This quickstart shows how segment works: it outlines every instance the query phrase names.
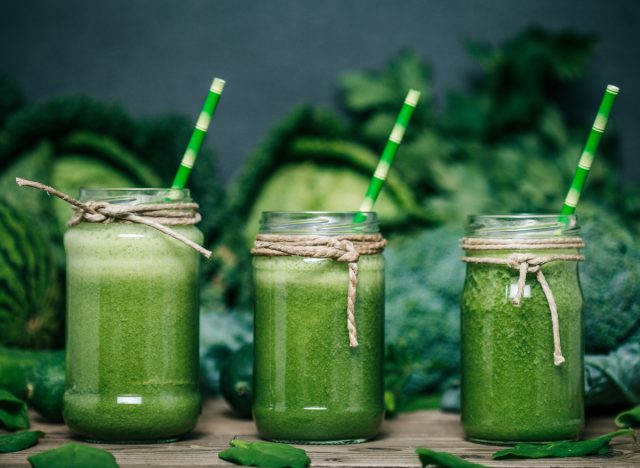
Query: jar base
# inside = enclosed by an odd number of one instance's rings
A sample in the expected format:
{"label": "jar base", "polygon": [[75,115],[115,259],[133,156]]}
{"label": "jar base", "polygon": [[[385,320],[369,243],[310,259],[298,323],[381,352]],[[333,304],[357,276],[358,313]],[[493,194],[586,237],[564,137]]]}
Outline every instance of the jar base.
{"label": "jar base", "polygon": [[277,439],[265,438],[265,439],[276,443],[280,443],[302,445],[348,445],[364,443],[370,440],[365,438],[350,439],[326,441],[322,440],[318,441],[300,440],[293,440]]}
{"label": "jar base", "polygon": [[93,444],[116,444],[120,445],[143,444],[163,444],[175,442],[180,440],[180,437],[166,438],[154,440],[99,440],[88,438],[80,437],[84,441]]}
{"label": "jar base", "polygon": [[490,440],[481,439],[473,437],[465,437],[465,440],[474,443],[486,445],[511,446],[519,444],[542,445],[551,443],[560,442],[574,441],[579,440],[575,438],[573,439],[569,438],[544,441],[512,441]]}

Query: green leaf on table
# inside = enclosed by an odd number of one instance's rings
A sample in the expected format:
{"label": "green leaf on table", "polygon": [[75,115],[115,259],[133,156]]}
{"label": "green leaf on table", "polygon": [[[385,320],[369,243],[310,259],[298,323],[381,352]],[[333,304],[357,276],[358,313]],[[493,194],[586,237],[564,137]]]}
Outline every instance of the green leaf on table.
{"label": "green leaf on table", "polygon": [[416,452],[421,462],[423,467],[431,466],[453,468],[462,468],[483,467],[486,465],[477,464],[466,460],[462,458],[447,452],[440,452],[424,448],[417,448]]}
{"label": "green leaf on table", "polygon": [[249,442],[238,439],[233,439],[230,443],[231,447],[223,451],[219,452],[218,457],[224,460],[238,464],[248,466],[257,466],[265,468],[305,468],[311,464],[311,461],[304,450],[286,444],[266,442]]}
{"label": "green leaf on table", "polygon": [[10,430],[26,429],[29,427],[28,408],[26,403],[9,392],[5,390],[0,389],[0,423]]}
{"label": "green leaf on table", "polygon": [[615,420],[616,426],[623,428],[627,428],[628,427],[632,428],[636,428],[640,427],[640,405],[639,405],[631,409],[620,413],[616,416]]}
{"label": "green leaf on table", "polygon": [[84,468],[88,467],[95,468],[119,468],[115,458],[111,453],[104,450],[76,443],[70,443],[57,448],[36,454],[28,457],[28,460],[33,468]]}
{"label": "green leaf on table", "polygon": [[635,433],[633,429],[625,429],[587,440],[577,441],[561,441],[543,445],[527,444],[518,444],[511,448],[495,452],[492,457],[494,459],[527,458],[554,458],[577,457],[592,455],[603,455],[611,452],[609,445],[610,441],[617,437],[628,435],[635,439]]}
{"label": "green leaf on table", "polygon": [[0,435],[0,453],[9,453],[23,450],[37,444],[39,438],[43,437],[44,433],[40,431],[22,431],[20,432]]}

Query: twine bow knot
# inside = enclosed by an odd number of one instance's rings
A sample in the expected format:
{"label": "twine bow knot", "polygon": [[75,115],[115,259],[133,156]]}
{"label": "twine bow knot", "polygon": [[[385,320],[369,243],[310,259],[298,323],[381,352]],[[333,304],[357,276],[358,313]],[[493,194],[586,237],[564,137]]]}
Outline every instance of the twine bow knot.
{"label": "twine bow knot", "polygon": [[[504,258],[494,257],[462,257],[462,262],[485,264],[504,265],[519,271],[519,275],[515,293],[511,303],[516,307],[520,307],[521,305],[528,273],[535,273],[536,278],[542,289],[548,304],[552,323],[554,365],[558,366],[566,361],[562,353],[557,308],[554,296],[542,270],[542,266],[552,261],[583,261],[585,256],[574,254],[560,254],[538,255],[534,253],[513,253]],[[464,238],[462,242],[463,249],[468,251],[489,250],[503,250],[524,249],[528,250],[545,249],[555,249],[582,248],[584,244],[581,238],[535,239],[520,239],[516,240],[504,239],[486,239]]]}
{"label": "twine bow knot", "polygon": [[264,234],[257,234],[254,247],[251,251],[253,255],[262,256],[298,256],[314,258],[329,258],[339,262],[348,263],[349,277],[347,300],[347,327],[350,347],[358,347],[355,313],[356,293],[358,280],[358,262],[361,255],[371,255],[381,253],[386,245],[386,240],[379,234],[367,235],[363,234],[343,236],[286,235]]}

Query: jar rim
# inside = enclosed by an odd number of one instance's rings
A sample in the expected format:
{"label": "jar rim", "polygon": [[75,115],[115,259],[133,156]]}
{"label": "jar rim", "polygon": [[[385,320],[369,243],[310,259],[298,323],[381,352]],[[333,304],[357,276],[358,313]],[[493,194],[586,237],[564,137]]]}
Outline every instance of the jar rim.
{"label": "jar rim", "polygon": [[[262,211],[260,219],[260,234],[266,234],[317,235],[325,235],[372,234],[379,234],[379,225],[376,212],[342,211]],[[359,213],[365,218],[361,221],[354,220]]]}
{"label": "jar rim", "polygon": [[185,188],[180,189],[176,188],[162,188],[140,187],[132,188],[120,187],[116,188],[92,187],[81,187],[79,191],[80,201],[105,201],[111,204],[129,204],[158,203],[191,202],[190,190]]}
{"label": "jar rim", "polygon": [[473,237],[522,237],[575,236],[579,235],[580,228],[578,224],[578,219],[576,215],[549,214],[521,213],[514,214],[485,214],[468,216],[467,234]]}

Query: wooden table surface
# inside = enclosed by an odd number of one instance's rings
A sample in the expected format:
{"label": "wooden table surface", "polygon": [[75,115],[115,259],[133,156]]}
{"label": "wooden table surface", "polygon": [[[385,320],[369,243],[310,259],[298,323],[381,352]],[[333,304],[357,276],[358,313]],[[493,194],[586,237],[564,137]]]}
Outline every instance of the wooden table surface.
{"label": "wooden table surface", "polygon": [[[640,449],[627,437],[614,442],[612,455],[598,457],[555,459],[491,461],[490,454],[501,448],[470,443],[463,440],[458,415],[446,414],[436,410],[404,414],[394,420],[385,421],[380,436],[375,440],[364,444],[337,446],[304,446],[312,461],[312,467],[420,467],[419,461],[413,450],[420,446],[454,453],[471,461],[491,466],[512,467],[565,467],[640,466]],[[195,433],[179,442],[153,445],[96,445],[113,453],[121,467],[139,467],[143,466],[176,467],[193,466],[202,467],[235,466],[219,459],[216,453],[228,446],[229,440],[235,436],[243,439],[256,440],[256,431],[252,422],[233,418],[224,402],[217,400],[207,401]],[[72,441],[78,442],[64,425],[46,423],[32,413],[32,428],[44,431],[46,435],[36,446],[21,452],[0,455],[0,467],[28,467],[27,455],[50,449]],[[599,417],[588,421],[584,437],[592,437],[613,431],[615,427],[611,418]]]}

